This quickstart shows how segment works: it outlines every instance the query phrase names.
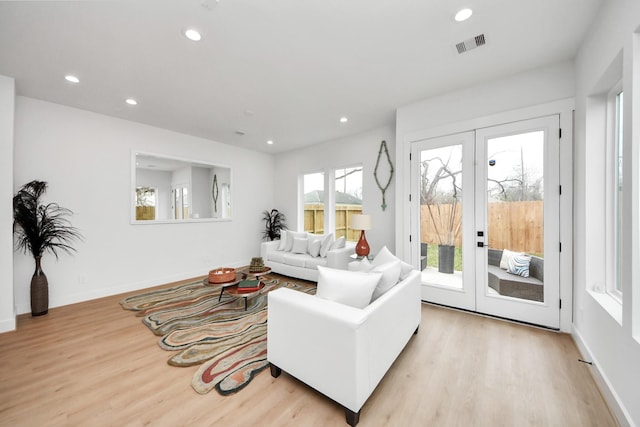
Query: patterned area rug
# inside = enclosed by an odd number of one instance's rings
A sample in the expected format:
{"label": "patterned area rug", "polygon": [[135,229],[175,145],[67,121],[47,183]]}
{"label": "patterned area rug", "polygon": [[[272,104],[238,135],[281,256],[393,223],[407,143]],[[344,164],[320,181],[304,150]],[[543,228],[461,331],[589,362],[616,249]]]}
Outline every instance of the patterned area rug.
{"label": "patterned area rug", "polygon": [[258,296],[248,298],[246,312],[244,298],[231,296],[224,291],[219,301],[221,285],[204,284],[202,279],[189,283],[163,289],[146,292],[125,298],[120,303],[124,309],[136,311],[136,315],[142,317],[142,322],[155,334],[161,337],[158,343],[162,349],[175,352],[168,362],[171,366],[184,367],[200,365],[192,380],[192,386],[199,394],[206,394],[214,388],[222,395],[232,394],[242,389],[261,371],[267,367],[267,293],[280,287],[286,287],[308,293],[315,293],[315,283],[290,278],[272,273],[261,277],[265,287]]}

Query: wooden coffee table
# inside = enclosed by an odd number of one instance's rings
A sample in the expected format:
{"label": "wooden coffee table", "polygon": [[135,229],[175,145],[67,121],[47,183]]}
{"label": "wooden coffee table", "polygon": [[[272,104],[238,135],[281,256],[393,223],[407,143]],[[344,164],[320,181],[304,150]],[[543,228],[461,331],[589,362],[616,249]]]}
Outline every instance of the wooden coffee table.
{"label": "wooden coffee table", "polygon": [[227,292],[233,296],[240,296],[245,298],[245,311],[247,307],[247,298],[254,296],[264,288],[264,283],[259,282],[260,289],[255,291],[249,292],[243,291],[237,292],[237,285],[240,281],[247,280],[251,280],[260,279],[258,278],[271,272],[271,267],[265,267],[259,271],[249,272],[248,266],[236,272],[235,278],[229,282],[219,283],[210,283],[208,277],[203,279],[203,284],[208,285],[221,285],[221,288],[218,301],[220,302],[224,291],[228,291],[235,286],[236,292]]}
{"label": "wooden coffee table", "polygon": [[259,281],[258,286],[259,289],[253,290],[248,291],[241,288],[238,288],[237,284],[230,286],[224,287],[222,291],[226,291],[230,295],[236,297],[244,297],[245,312],[247,309],[248,303],[248,299],[257,295],[264,289],[265,285],[263,282]]}

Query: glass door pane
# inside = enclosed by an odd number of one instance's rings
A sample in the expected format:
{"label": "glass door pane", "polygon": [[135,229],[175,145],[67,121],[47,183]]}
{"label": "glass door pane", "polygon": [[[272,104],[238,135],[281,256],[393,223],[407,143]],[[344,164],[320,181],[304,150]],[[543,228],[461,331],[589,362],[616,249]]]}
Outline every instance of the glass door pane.
{"label": "glass door pane", "polygon": [[502,296],[544,302],[544,144],[545,132],[541,130],[487,139],[487,146],[487,229],[489,245],[487,259],[487,291]]}
{"label": "glass door pane", "polygon": [[506,318],[554,328],[559,326],[559,179],[559,116],[550,116],[476,130],[476,200],[475,217],[477,230],[476,267],[476,297],[477,311]]}
{"label": "glass door pane", "polygon": [[412,238],[413,261],[419,266],[422,273],[422,300],[470,310],[475,309],[474,234],[474,132],[465,132],[421,141],[412,147],[412,170],[415,171],[412,186],[412,194],[419,194],[419,202],[414,209],[415,216],[418,220],[412,222],[412,236],[419,236],[418,240]]}
{"label": "glass door pane", "polygon": [[429,149],[421,151],[420,156],[421,175],[420,180],[420,222],[421,268],[424,282],[435,283],[446,286],[462,289],[462,241],[461,237],[462,225],[462,143],[449,146]]}

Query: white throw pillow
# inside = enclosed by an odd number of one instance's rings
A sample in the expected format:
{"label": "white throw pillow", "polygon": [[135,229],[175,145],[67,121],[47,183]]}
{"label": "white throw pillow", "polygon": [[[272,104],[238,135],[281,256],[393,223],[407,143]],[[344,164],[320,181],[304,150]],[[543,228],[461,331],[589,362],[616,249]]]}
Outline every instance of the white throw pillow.
{"label": "white throw pillow", "polygon": [[322,238],[315,238],[310,236],[309,239],[308,246],[308,250],[309,254],[313,257],[318,257],[320,253],[321,244],[322,242]]}
{"label": "white throw pillow", "polygon": [[522,253],[518,252],[511,251],[506,249],[504,249],[502,255],[499,268],[506,270],[510,269],[509,268],[509,259],[514,256],[519,256],[523,255]]}
{"label": "white throw pillow", "polygon": [[368,273],[334,269],[322,266],[318,266],[318,279],[316,296],[325,299],[358,308],[364,308],[370,303],[373,292],[376,286],[382,277],[382,273]]}
{"label": "white throw pillow", "polygon": [[373,267],[370,271],[372,273],[381,273],[382,276],[373,292],[371,301],[375,300],[397,284],[401,273],[401,263],[398,259],[394,261],[391,261],[378,266]]}
{"label": "white throw pillow", "polygon": [[344,248],[346,244],[345,237],[340,237],[332,243],[329,250]]}
{"label": "white throw pillow", "polygon": [[303,254],[307,253],[308,245],[308,239],[306,238],[295,237],[293,240],[292,253]]}
{"label": "white throw pillow", "polygon": [[394,261],[396,260],[400,261],[401,265],[400,280],[404,280],[414,268],[413,266],[403,261],[390,252],[385,245],[377,254],[372,262],[372,267],[380,266],[388,262]]}
{"label": "white throw pillow", "polygon": [[372,269],[371,264],[367,258],[364,258],[361,260],[350,262],[348,266],[350,271],[354,271],[367,272]]}
{"label": "white throw pillow", "polygon": [[332,242],[333,242],[333,233],[328,233],[330,234],[325,235],[323,239],[321,244],[320,255],[322,257],[326,257],[326,255]]}
{"label": "white throw pillow", "polygon": [[285,247],[284,251],[291,252],[293,248],[294,240],[296,238],[306,238],[307,236],[308,235],[304,232],[299,232],[287,231],[287,238]]}
{"label": "white throw pillow", "polygon": [[284,251],[286,246],[287,230],[282,230],[281,233],[280,240],[277,249],[279,251]]}

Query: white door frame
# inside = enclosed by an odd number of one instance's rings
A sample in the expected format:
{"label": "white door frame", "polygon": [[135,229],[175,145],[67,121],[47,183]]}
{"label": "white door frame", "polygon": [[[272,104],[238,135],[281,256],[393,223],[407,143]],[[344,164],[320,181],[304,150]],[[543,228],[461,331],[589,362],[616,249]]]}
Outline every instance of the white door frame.
{"label": "white door frame", "polygon": [[560,200],[560,238],[562,245],[560,256],[560,296],[562,303],[560,315],[560,330],[568,333],[572,331],[573,308],[573,154],[573,115],[575,104],[573,97],[560,100],[516,109],[489,115],[472,117],[429,128],[413,128],[405,131],[401,123],[397,124],[396,147],[396,156],[398,163],[396,178],[396,194],[407,196],[396,197],[396,254],[406,261],[419,266],[420,252],[412,249],[411,236],[412,210],[415,203],[419,203],[419,199],[410,200],[411,190],[411,146],[413,142],[444,135],[452,134],[485,127],[538,117],[559,114],[562,133],[560,145],[560,160],[562,167],[560,174],[560,184],[562,188],[562,196]]}

